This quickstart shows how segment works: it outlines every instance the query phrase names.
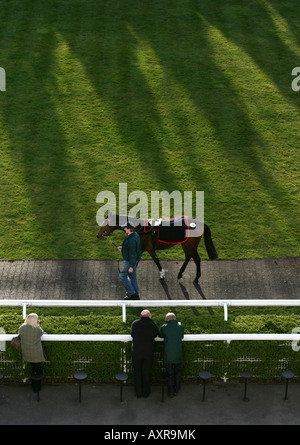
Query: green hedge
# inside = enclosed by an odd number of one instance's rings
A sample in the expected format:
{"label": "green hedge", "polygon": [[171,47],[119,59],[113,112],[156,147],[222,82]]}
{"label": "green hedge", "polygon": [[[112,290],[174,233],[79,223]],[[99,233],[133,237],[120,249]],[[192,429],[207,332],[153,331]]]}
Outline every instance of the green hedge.
{"label": "green hedge", "polygon": [[[215,378],[236,378],[242,370],[250,369],[258,379],[270,379],[279,378],[283,370],[292,369],[296,376],[300,376],[300,353],[293,351],[290,341],[233,341],[229,344],[223,341],[183,342],[183,378],[189,380],[197,378],[199,371],[205,369],[210,371]],[[175,312],[185,329],[185,334],[212,333],[291,333],[294,328],[300,326],[300,311],[296,308],[230,308],[228,322],[224,321],[223,308],[199,308],[195,307],[171,308],[151,308],[152,317],[159,327],[163,324],[165,313],[170,310]],[[72,378],[74,372],[78,370],[86,370],[90,380],[104,382],[113,380],[114,375],[122,369],[126,369],[132,379],[131,354],[131,343],[111,342],[43,342],[47,362],[44,367],[46,378],[50,381],[66,381]],[[122,323],[121,308],[88,309],[30,308],[30,312],[38,312],[42,328],[49,334],[129,334],[132,322],[139,317],[140,309],[132,308],[127,310],[127,323]],[[30,375],[29,365],[23,362],[19,353],[11,348],[10,344],[7,342],[5,351],[0,352],[0,370],[8,379],[19,380]],[[0,328],[8,333],[14,333],[23,322],[20,309],[2,308],[0,318]],[[163,342],[157,342],[153,371],[153,377],[163,370],[163,362],[162,358]]]}

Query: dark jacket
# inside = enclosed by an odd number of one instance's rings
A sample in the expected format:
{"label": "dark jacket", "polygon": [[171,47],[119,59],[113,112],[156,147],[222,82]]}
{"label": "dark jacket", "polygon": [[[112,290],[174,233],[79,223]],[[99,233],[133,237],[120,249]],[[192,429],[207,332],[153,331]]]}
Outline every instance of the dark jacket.
{"label": "dark jacket", "polygon": [[160,330],[159,336],[164,338],[164,363],[182,363],[182,340],[184,336],[184,328],[175,320],[170,320],[163,325]]}
{"label": "dark jacket", "polygon": [[133,339],[132,346],[132,354],[135,358],[139,357],[150,356],[154,353],[155,349],[155,338],[158,334],[158,328],[154,321],[148,317],[141,317],[140,319],[133,322],[131,329],[131,335]]}
{"label": "dark jacket", "polygon": [[129,262],[129,267],[134,267],[140,259],[142,255],[141,243],[140,242],[140,236],[135,232],[130,233],[132,234],[128,234],[124,240],[122,247],[122,255],[124,260]]}

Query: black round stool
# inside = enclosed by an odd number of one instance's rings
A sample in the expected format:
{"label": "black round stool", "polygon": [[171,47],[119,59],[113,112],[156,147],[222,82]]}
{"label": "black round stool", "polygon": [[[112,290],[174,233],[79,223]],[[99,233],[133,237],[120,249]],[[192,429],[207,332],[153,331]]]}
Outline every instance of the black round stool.
{"label": "black round stool", "polygon": [[244,396],[242,400],[247,402],[248,401],[251,399],[247,398],[247,383],[248,379],[252,377],[253,375],[254,374],[250,371],[242,371],[240,374],[241,377],[244,378]]}
{"label": "black round stool", "polygon": [[120,402],[124,401],[123,400],[123,383],[127,381],[128,377],[128,374],[123,372],[116,374],[115,377],[118,382],[120,382]]}
{"label": "black round stool", "polygon": [[75,373],[74,374],[74,378],[78,381],[79,387],[79,402],[81,402],[81,387],[82,381],[84,381],[87,377],[87,373],[83,372],[77,372]]}
{"label": "black round stool", "polygon": [[283,371],[282,373],[282,377],[286,379],[285,391],[285,395],[284,400],[288,400],[287,393],[288,395],[288,383],[289,379],[293,378],[294,377],[294,373],[291,371]]}
{"label": "black round stool", "polygon": [[202,402],[206,401],[205,400],[205,394],[206,384],[206,380],[210,379],[212,375],[211,374],[210,372],[206,371],[202,371],[199,373],[199,377],[203,380],[203,393]]}
{"label": "black round stool", "polygon": [[165,385],[167,382],[169,377],[168,373],[165,372],[158,375],[158,380],[161,382],[162,386],[161,398],[161,402],[164,402],[165,398],[164,400],[165,389]]}
{"label": "black round stool", "polygon": [[36,382],[36,388],[35,390],[37,394],[37,400],[38,402],[40,401],[39,392],[40,394],[41,381],[44,377],[43,373],[32,373],[31,376],[31,380],[34,382]]}

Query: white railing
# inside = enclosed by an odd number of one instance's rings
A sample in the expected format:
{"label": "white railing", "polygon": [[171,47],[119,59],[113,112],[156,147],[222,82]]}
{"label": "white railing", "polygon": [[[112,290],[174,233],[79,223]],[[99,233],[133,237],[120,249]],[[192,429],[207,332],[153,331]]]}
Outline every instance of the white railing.
{"label": "white railing", "polygon": [[[126,307],[141,307],[145,308],[154,307],[174,307],[178,306],[211,307],[223,306],[224,310],[224,320],[228,321],[228,307],[233,306],[300,306],[300,300],[197,300],[130,300],[126,301],[122,300],[18,300],[4,299],[0,301],[0,306],[23,306],[23,318],[25,319],[28,306],[43,307],[55,306],[66,307],[111,307],[116,306],[122,308],[122,312],[123,322],[126,322]],[[298,331],[290,334],[224,334],[185,334],[183,341],[225,341],[230,342],[235,340],[256,341],[285,341],[300,342],[300,335]],[[131,335],[115,335],[107,334],[102,335],[74,334],[45,334],[41,337],[43,341],[107,341],[128,342],[132,340]],[[0,336],[0,341],[10,341],[17,334],[6,334],[2,333]],[[156,338],[157,341],[163,341],[159,338]]]}
{"label": "white railing", "polygon": [[[289,334],[225,334],[185,334],[183,341],[226,341],[229,343],[233,341],[292,341],[296,343],[300,341],[300,334],[295,333]],[[96,335],[88,334],[44,334],[41,338],[42,341],[96,341],[106,341],[127,342],[132,341],[131,335],[119,335],[105,334],[101,335],[95,334]],[[0,334],[0,342],[10,341],[18,334]],[[164,340],[158,337],[157,336],[156,341],[162,341]]]}
{"label": "white railing", "polygon": [[0,306],[23,306],[23,319],[26,319],[27,307],[31,306],[38,307],[48,307],[52,306],[61,307],[122,307],[122,316],[123,322],[126,322],[126,307],[140,307],[144,308],[155,307],[171,307],[182,306],[205,307],[215,307],[222,306],[224,310],[224,320],[228,321],[228,308],[232,306],[246,307],[265,306],[300,306],[300,299],[293,299],[289,300],[283,299],[271,299],[265,300],[261,299],[215,300],[34,300],[0,299]]}

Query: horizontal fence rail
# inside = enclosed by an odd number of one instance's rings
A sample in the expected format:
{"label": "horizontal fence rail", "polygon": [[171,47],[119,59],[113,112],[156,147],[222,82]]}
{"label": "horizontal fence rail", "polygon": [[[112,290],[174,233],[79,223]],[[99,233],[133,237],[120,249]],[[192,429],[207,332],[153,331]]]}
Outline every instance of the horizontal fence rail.
{"label": "horizontal fence rail", "polygon": [[[289,334],[225,334],[188,334],[184,335],[183,341],[225,341],[229,342],[234,341],[289,341],[300,342],[300,334]],[[131,335],[123,335],[115,334],[117,335],[105,334],[101,335],[95,334],[43,334],[41,338],[42,341],[60,341],[64,342],[71,341],[86,341],[90,342],[92,341],[101,342],[105,341],[110,342],[128,342],[132,341]],[[0,334],[0,341],[10,341],[18,334]],[[157,337],[155,341],[163,341],[162,338]]]}
{"label": "horizontal fence rail", "polygon": [[[210,368],[215,375],[221,378],[238,377],[245,366],[250,366],[256,376],[262,376],[266,378],[280,377],[282,370],[291,367],[296,374],[300,375],[298,360],[294,353],[300,350],[300,328],[296,328],[290,333],[225,333],[209,333],[185,334],[183,340],[187,352],[186,365],[186,378],[194,378],[198,376],[200,366],[204,369]],[[89,374],[98,381],[99,377],[98,362],[102,360],[108,350],[114,351],[112,362],[108,361],[107,368],[101,376],[102,381],[110,381],[115,372],[115,366],[120,367],[126,372],[130,370],[131,363],[129,353],[132,336],[127,334],[73,334],[52,334],[44,333],[41,338],[46,348],[47,342],[54,342],[56,350],[74,351],[64,357],[67,371],[64,370],[64,365],[57,366],[55,360],[47,363],[48,378],[64,378],[69,379],[73,374],[73,368],[89,369]],[[232,306],[248,307],[263,306],[300,306],[300,300],[131,300],[24,300],[0,300],[0,311],[2,306],[19,306],[23,312],[24,320],[31,306],[35,308],[40,307],[119,307],[122,312],[123,321],[126,322],[126,309],[132,307],[139,307],[144,309],[153,307],[172,308],[177,306],[204,307],[223,307],[225,320],[228,320],[228,309]],[[24,373],[24,364],[15,361],[8,347],[8,355],[6,347],[18,333],[8,333],[0,328],[0,365],[6,369],[6,374],[13,378],[20,378]],[[158,355],[154,365],[162,373],[162,338],[156,337]],[[264,355],[264,350],[271,351],[272,359]],[[188,352],[193,350],[192,357]],[[244,341],[245,348],[240,345]],[[68,342],[74,342],[72,346]],[[21,362],[21,355],[18,360]]]}
{"label": "horizontal fence rail", "polygon": [[270,306],[300,306],[300,299],[293,299],[289,300],[283,299],[255,299],[219,300],[126,300],[128,301],[120,300],[34,300],[0,299],[0,306],[21,306],[23,309],[23,319],[26,319],[27,308],[31,306],[38,307],[112,307],[118,307],[122,308],[122,316],[123,322],[126,322],[126,307],[141,307],[145,308],[152,307],[171,307],[182,306],[205,307],[223,307],[224,311],[224,320],[228,322],[228,307],[241,307]]}

